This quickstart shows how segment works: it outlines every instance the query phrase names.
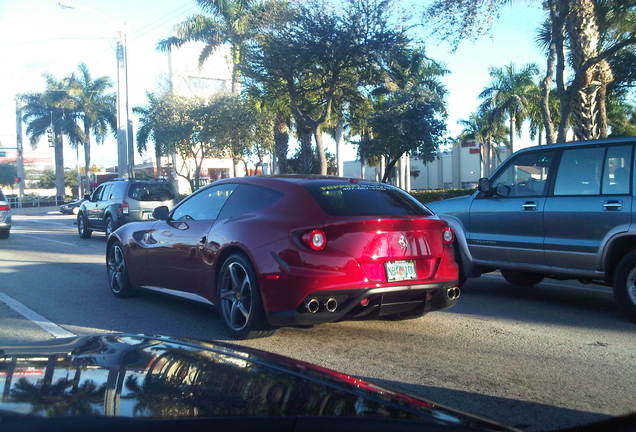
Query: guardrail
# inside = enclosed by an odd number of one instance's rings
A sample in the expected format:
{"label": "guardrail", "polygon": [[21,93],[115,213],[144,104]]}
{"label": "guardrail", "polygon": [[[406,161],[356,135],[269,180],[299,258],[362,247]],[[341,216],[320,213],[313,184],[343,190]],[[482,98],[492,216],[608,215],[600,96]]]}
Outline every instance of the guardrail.
{"label": "guardrail", "polygon": [[6,198],[12,208],[27,208],[38,207],[57,206],[62,204],[66,201],[59,197],[40,197],[36,196],[34,197],[24,197],[20,199],[19,197],[8,197]]}

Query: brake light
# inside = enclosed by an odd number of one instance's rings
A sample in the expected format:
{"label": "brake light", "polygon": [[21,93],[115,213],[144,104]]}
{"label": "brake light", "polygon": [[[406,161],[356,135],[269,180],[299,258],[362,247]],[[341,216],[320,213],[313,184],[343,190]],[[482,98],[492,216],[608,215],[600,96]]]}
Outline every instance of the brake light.
{"label": "brake light", "polygon": [[327,241],[326,236],[324,232],[316,229],[305,233],[301,236],[301,240],[311,249],[317,251],[323,250],[326,246]]}
{"label": "brake light", "polygon": [[10,206],[5,204],[0,204],[0,211],[8,211],[10,210]]}
{"label": "brake light", "polygon": [[451,228],[447,226],[443,229],[442,234],[443,243],[448,246],[448,245],[452,245],[452,244],[454,240],[454,234]]}
{"label": "brake light", "polygon": [[123,214],[129,214],[129,206],[128,202],[124,201],[121,206],[122,215]]}

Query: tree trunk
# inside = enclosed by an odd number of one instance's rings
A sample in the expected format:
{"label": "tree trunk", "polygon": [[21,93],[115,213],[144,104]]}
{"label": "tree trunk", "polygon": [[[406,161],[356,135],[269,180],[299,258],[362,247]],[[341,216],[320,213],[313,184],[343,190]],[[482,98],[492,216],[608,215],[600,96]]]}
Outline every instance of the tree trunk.
{"label": "tree trunk", "polygon": [[311,128],[304,125],[299,126],[300,144],[300,169],[301,173],[306,174],[311,174],[313,169],[312,134],[313,136],[313,132]]}
{"label": "tree trunk", "polygon": [[240,72],[239,68],[241,57],[241,48],[238,46],[234,46],[231,48],[232,62],[231,90],[232,94],[238,94],[240,91]]}
{"label": "tree trunk", "polygon": [[161,153],[159,148],[156,143],[155,146],[155,155],[156,173],[156,177],[159,178],[161,177]]}
{"label": "tree trunk", "polygon": [[398,159],[394,159],[392,160],[387,164],[385,172],[383,176],[382,181],[383,183],[387,183],[389,177],[393,171],[395,166],[399,159],[398,157]]}
{"label": "tree trunk", "polygon": [[596,9],[594,0],[576,0],[571,2],[567,25],[569,40],[569,45],[575,72],[575,77],[569,90],[571,95],[572,123],[575,139],[583,140],[600,138],[601,134],[601,125],[607,122],[606,115],[604,108],[606,92],[599,89],[604,88],[613,80],[611,68],[605,59],[587,67],[587,62],[599,54],[600,44],[600,34],[597,21]]}
{"label": "tree trunk", "polygon": [[289,137],[289,123],[287,118],[283,115],[277,115],[274,127],[274,131],[275,153],[278,165],[279,174],[287,174],[288,170],[287,158]]}
{"label": "tree trunk", "polygon": [[541,93],[542,98],[541,105],[541,109],[544,127],[546,132],[546,140],[548,144],[554,143],[555,135],[554,124],[551,117],[550,106],[549,102],[555,65],[557,54],[557,45],[555,41],[554,34],[557,30],[554,26],[558,26],[558,22],[554,22],[557,15],[557,7],[556,2],[559,0],[549,0],[548,2],[550,13],[551,31],[551,35],[547,60],[546,74],[541,83]]}
{"label": "tree trunk", "polygon": [[510,113],[510,127],[509,134],[510,148],[511,152],[514,152],[514,137],[515,133],[516,119],[513,113]]}
{"label": "tree trunk", "polygon": [[339,115],[335,129],[335,135],[334,137],[336,145],[336,156],[337,172],[337,176],[341,177],[344,175],[343,162],[343,143],[344,119]]}
{"label": "tree trunk", "polygon": [[319,162],[320,174],[323,175],[327,175],[327,161],[324,147],[322,127],[319,125],[317,125],[314,132]]}
{"label": "tree trunk", "polygon": [[566,65],[565,46],[563,34],[564,30],[564,22],[568,12],[568,2],[563,0],[557,0],[554,21],[551,32],[551,36],[555,43],[557,60],[556,69],[556,80],[557,94],[559,98],[560,108],[559,124],[557,134],[557,142],[565,142],[567,130],[569,122],[570,104],[570,95],[566,88],[565,81],[565,69]]}
{"label": "tree trunk", "polygon": [[55,147],[54,145],[55,161],[55,178],[56,196],[64,200],[65,192],[64,169],[63,146],[63,138],[62,134],[58,133],[54,133]]}
{"label": "tree trunk", "polygon": [[90,127],[86,121],[84,124],[85,143],[83,143],[84,149],[84,160],[85,174],[88,175],[90,169],[91,155],[91,136]]}

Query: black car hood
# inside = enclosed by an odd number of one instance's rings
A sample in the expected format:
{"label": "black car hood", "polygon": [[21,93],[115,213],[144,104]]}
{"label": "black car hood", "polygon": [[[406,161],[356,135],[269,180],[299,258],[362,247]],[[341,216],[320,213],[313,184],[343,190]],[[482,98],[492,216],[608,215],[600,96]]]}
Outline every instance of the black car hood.
{"label": "black car hood", "polygon": [[51,417],[76,416],[165,417],[294,417],[303,416],[372,417],[424,421],[432,425],[449,426],[456,430],[511,430],[500,425],[446,408],[418,398],[376,386],[365,381],[300,361],[261,351],[223,343],[138,335],[116,334],[58,339],[28,346],[0,347],[0,412]]}

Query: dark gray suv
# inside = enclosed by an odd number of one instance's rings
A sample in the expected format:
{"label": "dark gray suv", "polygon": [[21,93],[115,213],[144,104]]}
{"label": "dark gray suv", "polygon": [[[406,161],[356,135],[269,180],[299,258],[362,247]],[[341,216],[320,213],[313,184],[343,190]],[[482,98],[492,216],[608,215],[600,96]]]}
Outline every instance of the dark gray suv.
{"label": "dark gray suv", "polygon": [[456,231],[461,264],[465,277],[473,277],[495,270],[500,270],[505,279],[514,285],[535,285],[545,277],[603,283],[614,287],[615,298],[621,310],[636,319],[636,226],[633,215],[636,210],[636,204],[633,197],[636,190],[634,174],[634,146],[636,138],[630,137],[553,145],[529,148],[517,152],[501,165],[489,179],[480,179],[479,189],[469,196],[454,198],[429,204],[430,208],[443,217]]}
{"label": "dark gray suv", "polygon": [[170,209],[178,202],[178,196],[171,183],[161,180],[140,180],[119,179],[101,184],[90,196],[85,196],[86,200],[81,203],[77,216],[78,233],[81,238],[89,238],[93,231],[104,231],[107,236],[120,226],[128,222],[152,219],[153,210],[157,207],[166,206]]}

